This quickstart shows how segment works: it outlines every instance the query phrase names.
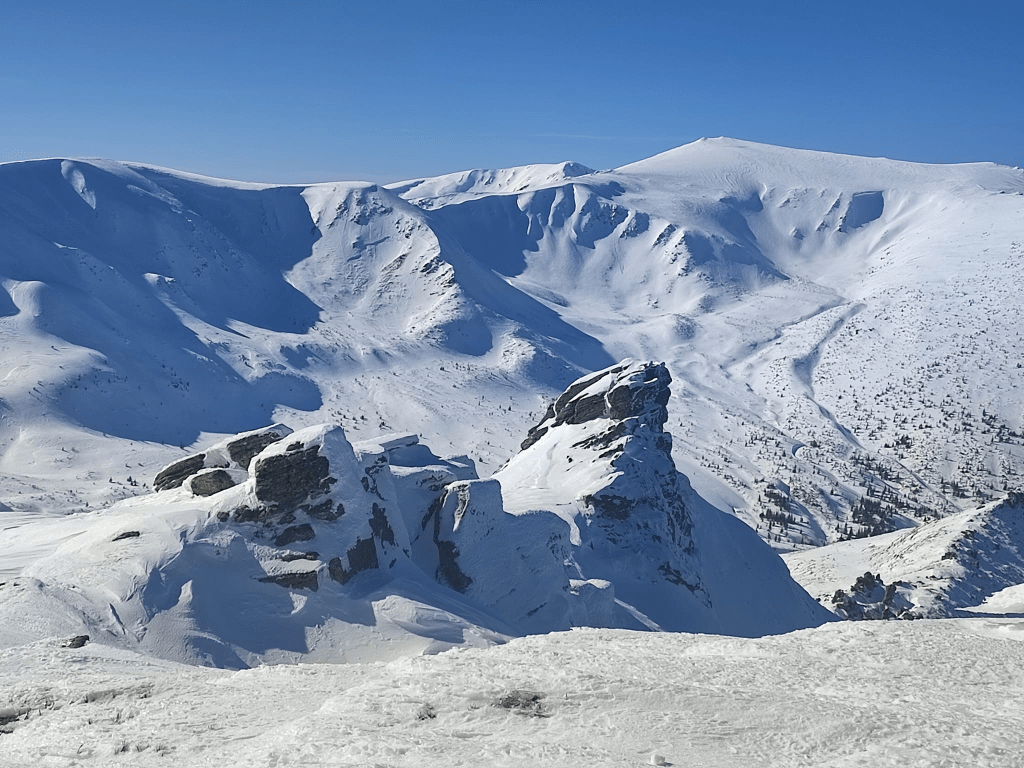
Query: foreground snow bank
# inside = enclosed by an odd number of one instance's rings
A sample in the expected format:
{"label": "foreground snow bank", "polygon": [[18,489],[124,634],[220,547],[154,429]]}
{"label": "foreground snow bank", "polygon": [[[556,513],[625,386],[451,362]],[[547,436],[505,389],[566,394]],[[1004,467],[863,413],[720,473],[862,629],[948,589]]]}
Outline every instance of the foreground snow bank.
{"label": "foreground snow bank", "polygon": [[1009,768],[1024,754],[1024,712],[1016,705],[1024,678],[1023,621],[949,620],[876,623],[842,623],[761,639],[589,629],[514,640],[504,646],[403,659],[384,664],[272,666],[234,672],[183,666],[93,644],[73,650],[48,641],[0,652],[0,711],[3,766],[79,765],[329,765],[446,766],[626,766],[648,764],[654,752],[676,766],[959,766]]}

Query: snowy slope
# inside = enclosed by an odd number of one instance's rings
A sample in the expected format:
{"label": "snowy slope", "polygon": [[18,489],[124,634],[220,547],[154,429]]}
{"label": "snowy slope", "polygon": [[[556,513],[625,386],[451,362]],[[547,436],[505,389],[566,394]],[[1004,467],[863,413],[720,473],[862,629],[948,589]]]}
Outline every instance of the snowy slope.
{"label": "snowy slope", "polygon": [[[722,139],[704,140],[610,172],[588,174],[566,184],[514,194],[459,198],[432,211],[432,217],[457,234],[470,253],[598,339],[615,355],[667,359],[683,403],[674,408],[675,456],[703,494],[723,508],[733,508],[782,550],[912,524],[990,499],[1021,479],[1022,414],[1017,393],[1022,375],[1012,341],[1021,332],[1017,313],[1007,310],[1022,275],[1024,172],[994,165],[934,166],[807,152]],[[505,227],[500,236],[478,236],[481,218]]]}
{"label": "snowy slope", "polygon": [[933,166],[792,150],[726,139],[703,140],[613,171],[595,172],[572,163],[462,173],[383,187],[361,182],[285,187],[244,184],[107,161],[53,160],[0,164],[0,502],[12,509],[6,523],[87,508],[148,490],[143,479],[184,451],[278,420],[298,427],[333,421],[356,440],[387,431],[422,433],[440,453],[469,453],[485,477],[506,462],[551,398],[579,376],[627,357],[665,360],[676,384],[669,429],[674,435],[673,458],[704,498],[746,520],[780,550],[797,549],[860,533],[909,526],[985,502],[1018,484],[1023,470],[1021,380],[1014,343],[1020,330],[1013,287],[1024,279],[1024,173],[991,164]]}
{"label": "snowy slope", "polygon": [[[826,606],[835,610],[850,599],[866,605],[881,603],[881,590],[852,589],[864,573],[873,574],[885,586],[894,585],[888,600],[894,607],[892,614],[910,618],[956,616],[1004,590],[1024,583],[1024,500],[1019,493],[1012,493],[1005,499],[912,529],[859,540],[838,543],[813,550],[785,555],[785,559],[795,579]],[[838,601],[834,600],[837,589],[848,593]]]}
{"label": "snowy slope", "polygon": [[183,666],[93,644],[75,650],[50,641],[0,651],[0,722],[3,764],[12,768],[46,765],[214,766],[218,765],[389,766],[634,766],[660,764],[714,768],[855,766],[1013,768],[1024,751],[1024,715],[1017,704],[1024,679],[1024,625],[1020,620],[973,620],[830,624],[816,629],[756,640],[707,636],[584,630],[518,639],[500,647],[402,659],[386,664],[266,666],[238,672]]}

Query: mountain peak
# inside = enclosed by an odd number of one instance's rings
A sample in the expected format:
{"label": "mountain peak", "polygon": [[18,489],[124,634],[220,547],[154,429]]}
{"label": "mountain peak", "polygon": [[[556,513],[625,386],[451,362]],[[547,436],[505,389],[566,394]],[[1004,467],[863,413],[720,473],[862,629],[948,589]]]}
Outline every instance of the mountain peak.
{"label": "mountain peak", "polygon": [[530,430],[521,447],[525,451],[552,428],[565,424],[579,424],[599,419],[608,419],[619,422],[634,421],[660,433],[668,417],[667,406],[670,395],[671,376],[663,363],[625,361],[574,382],[549,407],[541,421]]}

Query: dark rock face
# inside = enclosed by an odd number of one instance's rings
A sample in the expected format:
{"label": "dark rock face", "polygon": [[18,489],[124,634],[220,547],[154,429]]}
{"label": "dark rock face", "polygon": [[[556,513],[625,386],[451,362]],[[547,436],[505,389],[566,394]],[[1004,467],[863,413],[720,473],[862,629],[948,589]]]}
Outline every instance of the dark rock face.
{"label": "dark rock face", "polygon": [[299,560],[307,560],[314,561],[319,560],[319,553],[315,552],[288,552],[281,555],[280,560],[284,562],[293,562]]}
{"label": "dark rock face", "polygon": [[278,511],[294,509],[308,498],[321,496],[329,492],[331,486],[336,480],[330,476],[330,468],[328,458],[319,455],[319,445],[304,450],[298,449],[288,453],[274,455],[258,460],[254,467],[256,497],[261,501],[276,506]]}
{"label": "dark rock face", "polygon": [[282,439],[286,434],[283,429],[268,428],[264,431],[242,437],[227,444],[227,450],[231,460],[244,469],[247,469],[252,459],[268,446]]}
{"label": "dark rock face", "polygon": [[222,469],[214,469],[214,470],[197,474],[192,477],[189,484],[191,490],[193,494],[204,497],[213,495],[234,486],[235,482],[228,473]]}
{"label": "dark rock face", "polygon": [[259,581],[263,583],[272,583],[290,589],[308,589],[315,592],[319,589],[317,571],[305,571],[301,572],[285,573],[261,578]]}
{"label": "dark rock face", "polygon": [[370,526],[374,536],[381,542],[395,545],[395,539],[394,532],[387,519],[385,509],[377,503],[372,503],[372,515],[370,519]]}
{"label": "dark rock face", "polygon": [[309,523],[288,527],[277,536],[274,541],[274,545],[278,547],[282,547],[295,542],[308,541],[312,540],[316,535],[313,528]]}
{"label": "dark rock face", "polygon": [[[671,375],[663,363],[646,363],[641,367],[639,376],[633,375],[614,381],[615,377],[628,371],[632,366],[625,364],[597,373],[593,376],[574,383],[550,406],[539,424],[530,430],[520,449],[524,450],[536,443],[549,429],[564,424],[580,424],[597,419],[609,419],[620,421],[635,418],[660,432],[668,418],[667,406],[670,396]],[[614,380],[610,388],[583,394],[603,379]]]}
{"label": "dark rock face", "polygon": [[141,536],[141,532],[133,530],[131,531],[126,531],[119,534],[112,539],[113,543],[119,541],[132,538],[137,538]]}
{"label": "dark rock face", "polygon": [[600,494],[598,495],[587,495],[582,498],[583,503],[592,508],[599,516],[621,521],[627,520],[631,509],[636,505],[636,500],[611,494]]}
{"label": "dark rock face", "polygon": [[458,563],[459,552],[455,544],[447,540],[438,540],[437,545],[439,558],[438,581],[446,584],[460,593],[464,593],[474,581],[462,571]]}
{"label": "dark rock face", "polygon": [[329,562],[328,567],[331,578],[343,585],[359,573],[366,570],[379,568],[376,546],[373,538],[359,539],[347,552],[348,567],[346,568],[341,558],[336,557]]}
{"label": "dark rock face", "polygon": [[300,507],[309,517],[327,522],[334,521],[343,515],[345,510],[343,504],[339,501],[336,506],[329,498],[318,504],[312,505],[304,505]]}
{"label": "dark rock face", "polygon": [[184,481],[204,468],[205,464],[205,453],[186,457],[169,465],[159,472],[154,481],[154,490],[159,491],[180,487]]}

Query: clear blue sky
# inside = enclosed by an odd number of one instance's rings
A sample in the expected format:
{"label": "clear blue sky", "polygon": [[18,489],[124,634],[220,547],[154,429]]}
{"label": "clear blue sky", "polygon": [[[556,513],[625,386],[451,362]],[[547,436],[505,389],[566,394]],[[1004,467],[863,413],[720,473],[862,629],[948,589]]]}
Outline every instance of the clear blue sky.
{"label": "clear blue sky", "polygon": [[237,179],[285,182],[355,179],[387,181],[459,170],[571,159],[598,168],[614,167],[705,136],[721,135],[788,146],[933,162],[988,160],[1024,166],[1024,3],[981,0],[733,1],[565,0],[390,0],[282,2],[104,0],[61,2],[5,0],[0,6],[0,161],[59,156],[97,156],[144,162]]}

